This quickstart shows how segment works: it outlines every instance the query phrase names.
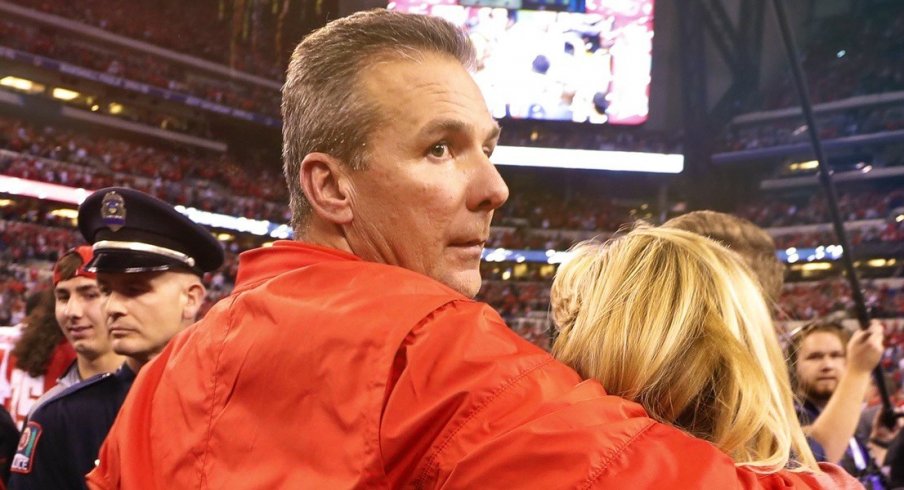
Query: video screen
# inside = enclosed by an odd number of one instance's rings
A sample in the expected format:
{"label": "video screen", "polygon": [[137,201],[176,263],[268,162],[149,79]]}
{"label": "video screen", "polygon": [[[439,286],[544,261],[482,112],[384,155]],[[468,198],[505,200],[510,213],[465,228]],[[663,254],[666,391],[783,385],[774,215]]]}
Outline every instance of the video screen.
{"label": "video screen", "polygon": [[477,51],[478,63],[475,77],[494,116],[526,119],[634,125],[644,123],[648,118],[654,0],[397,0],[389,3],[389,9],[441,17],[463,28],[469,35]]}

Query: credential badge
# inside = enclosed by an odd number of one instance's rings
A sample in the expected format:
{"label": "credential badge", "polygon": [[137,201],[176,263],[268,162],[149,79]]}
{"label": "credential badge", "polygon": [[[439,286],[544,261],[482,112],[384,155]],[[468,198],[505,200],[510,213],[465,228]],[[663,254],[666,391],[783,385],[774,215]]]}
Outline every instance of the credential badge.
{"label": "credential badge", "polygon": [[102,201],[101,210],[102,222],[110,229],[115,232],[122,228],[126,222],[126,212],[125,203],[123,197],[114,190],[105,194]]}

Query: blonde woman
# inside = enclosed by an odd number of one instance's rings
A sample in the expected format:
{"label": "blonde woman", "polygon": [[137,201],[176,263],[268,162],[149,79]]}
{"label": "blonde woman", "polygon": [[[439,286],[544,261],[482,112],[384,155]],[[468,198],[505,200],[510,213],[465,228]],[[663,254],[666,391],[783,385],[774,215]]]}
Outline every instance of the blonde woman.
{"label": "blonde woman", "polygon": [[[642,226],[605,244],[589,240],[575,246],[572,259],[561,267],[552,286],[552,309],[559,334],[552,353],[586,378],[598,379],[608,393],[641,403],[651,417],[710,442],[734,459],[735,463],[765,474],[786,471],[822,473],[803,434],[794,410],[786,365],[760,288],[738,256],[710,239],[682,230]],[[831,474],[841,471],[830,466]],[[857,484],[840,476],[845,483]]]}

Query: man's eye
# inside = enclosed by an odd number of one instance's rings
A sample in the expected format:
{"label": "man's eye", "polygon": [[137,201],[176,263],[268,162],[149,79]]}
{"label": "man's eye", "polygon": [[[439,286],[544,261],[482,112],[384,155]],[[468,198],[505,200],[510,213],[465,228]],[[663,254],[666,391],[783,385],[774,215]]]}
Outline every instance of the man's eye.
{"label": "man's eye", "polygon": [[429,155],[436,158],[445,158],[448,154],[449,150],[448,143],[443,142],[432,145],[429,150]]}

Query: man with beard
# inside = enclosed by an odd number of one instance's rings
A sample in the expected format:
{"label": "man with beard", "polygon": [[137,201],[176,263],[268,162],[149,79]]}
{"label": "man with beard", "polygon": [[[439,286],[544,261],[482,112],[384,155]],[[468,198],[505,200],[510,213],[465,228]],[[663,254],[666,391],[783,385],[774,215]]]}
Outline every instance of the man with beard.
{"label": "man with beard", "polygon": [[872,464],[869,446],[876,442],[855,439],[855,431],[861,415],[863,398],[870,384],[870,373],[880,360],[883,350],[883,330],[881,324],[873,323],[868,330],[859,330],[849,337],[842,326],[837,324],[819,324],[806,326],[792,335],[790,354],[798,395],[802,403],[799,408],[799,415],[815,455],[820,460],[839,463],[852,475],[864,477]]}

